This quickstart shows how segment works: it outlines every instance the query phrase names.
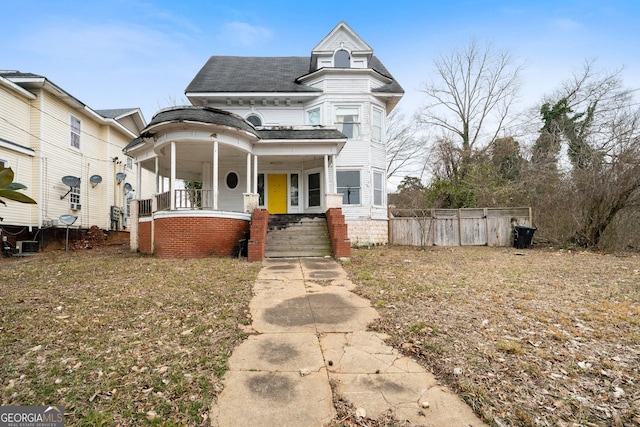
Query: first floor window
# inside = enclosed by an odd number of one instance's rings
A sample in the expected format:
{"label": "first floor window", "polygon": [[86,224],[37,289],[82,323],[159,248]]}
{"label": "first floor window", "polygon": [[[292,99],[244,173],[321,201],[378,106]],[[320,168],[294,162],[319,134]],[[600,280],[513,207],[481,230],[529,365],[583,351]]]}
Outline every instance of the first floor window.
{"label": "first floor window", "polygon": [[347,138],[352,139],[358,138],[360,133],[359,128],[360,124],[359,111],[358,107],[338,107],[336,110],[336,117],[335,122],[337,127]]}
{"label": "first floor window", "polygon": [[70,190],[69,198],[70,204],[70,209],[75,210],[79,210],[81,206],[80,190],[80,186],[75,186],[77,187],[71,187]]}
{"label": "first floor window", "polygon": [[80,149],[81,123],[80,119],[74,116],[70,116],[70,146],[77,149]]}
{"label": "first floor window", "polygon": [[236,172],[231,171],[227,174],[226,179],[226,184],[227,188],[232,190],[236,188],[237,187],[239,182],[239,178]]}
{"label": "first floor window", "polygon": [[129,170],[133,170],[133,165],[134,163],[133,158],[127,156],[126,161],[126,168]]}
{"label": "first floor window", "polygon": [[384,181],[384,177],[382,173],[374,171],[373,176],[373,192],[374,206],[383,206],[384,196],[384,184],[383,186]]}
{"label": "first floor window", "polygon": [[357,205],[361,203],[361,194],[360,171],[337,171],[337,187],[338,193],[343,194],[343,205]]}
{"label": "first floor window", "polygon": [[321,206],[321,200],[320,173],[314,173],[308,175],[308,203],[309,207],[316,207]]}

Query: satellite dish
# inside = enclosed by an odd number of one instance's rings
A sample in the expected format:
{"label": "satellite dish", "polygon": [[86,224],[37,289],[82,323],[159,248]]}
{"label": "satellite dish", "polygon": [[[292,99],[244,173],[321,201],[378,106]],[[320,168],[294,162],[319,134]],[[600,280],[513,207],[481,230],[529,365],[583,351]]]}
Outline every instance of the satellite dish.
{"label": "satellite dish", "polygon": [[124,189],[126,192],[130,192],[133,189],[131,184],[129,183],[125,183],[124,185]]}
{"label": "satellite dish", "polygon": [[77,219],[77,216],[69,214],[64,214],[59,217],[60,222],[68,226],[72,225]]}
{"label": "satellite dish", "polygon": [[62,178],[62,182],[66,185],[70,187],[69,191],[62,196],[60,196],[61,201],[65,197],[70,193],[72,188],[77,187],[79,187],[80,183],[80,179],[79,177],[71,176],[63,176]]}
{"label": "satellite dish", "polygon": [[70,187],[76,187],[80,185],[80,179],[79,177],[71,176],[66,176],[62,177],[62,182],[66,185]]}
{"label": "satellite dish", "polygon": [[116,179],[118,184],[120,184],[126,178],[126,174],[122,172],[118,172],[117,174],[116,172]]}
{"label": "satellite dish", "polygon": [[66,237],[66,241],[65,252],[69,251],[68,250],[69,230],[69,226],[73,224],[77,219],[77,216],[69,214],[64,214],[59,217],[60,222],[61,222],[67,226]]}
{"label": "satellite dish", "polygon": [[91,183],[92,187],[94,187],[102,182],[102,177],[99,175],[93,175],[89,178]]}

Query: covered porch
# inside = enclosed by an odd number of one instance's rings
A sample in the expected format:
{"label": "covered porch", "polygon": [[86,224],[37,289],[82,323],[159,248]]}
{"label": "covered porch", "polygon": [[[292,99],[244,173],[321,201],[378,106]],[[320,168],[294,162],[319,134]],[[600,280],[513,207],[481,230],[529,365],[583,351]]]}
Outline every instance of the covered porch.
{"label": "covered porch", "polygon": [[130,216],[131,246],[133,250],[165,257],[183,257],[227,256],[240,254],[242,243],[249,239],[249,229],[255,210],[261,210],[273,214],[323,213],[330,209],[341,209],[342,195],[336,193],[336,157],[347,140],[339,131],[315,126],[277,129],[257,128],[238,116],[221,110],[189,106],[161,110],[142,133],[125,148],[125,153],[134,158],[138,170],[136,188],[141,189],[150,185],[141,181],[142,170],[152,171],[154,194],[138,194],[131,202]]}

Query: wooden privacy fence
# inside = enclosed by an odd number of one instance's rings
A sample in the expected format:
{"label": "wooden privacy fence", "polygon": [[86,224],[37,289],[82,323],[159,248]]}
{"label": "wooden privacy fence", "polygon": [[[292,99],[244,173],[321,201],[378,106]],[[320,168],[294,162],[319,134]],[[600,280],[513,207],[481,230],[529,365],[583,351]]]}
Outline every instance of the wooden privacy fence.
{"label": "wooden privacy fence", "polygon": [[390,209],[389,230],[389,243],[397,245],[424,246],[466,246],[477,245],[500,246],[511,246],[513,242],[513,227],[517,225],[531,227],[533,223],[530,206],[520,208],[477,208],[410,210]]}

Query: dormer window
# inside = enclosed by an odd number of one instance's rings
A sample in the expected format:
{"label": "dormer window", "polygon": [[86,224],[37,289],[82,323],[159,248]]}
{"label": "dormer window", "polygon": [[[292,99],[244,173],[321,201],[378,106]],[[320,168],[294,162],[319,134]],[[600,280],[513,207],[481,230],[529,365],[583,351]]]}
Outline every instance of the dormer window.
{"label": "dormer window", "polygon": [[255,126],[262,126],[262,120],[258,115],[252,114],[246,118],[246,120]]}
{"label": "dormer window", "polygon": [[350,68],[351,66],[351,60],[350,53],[347,51],[343,49],[336,51],[334,55],[334,67],[337,68]]}

